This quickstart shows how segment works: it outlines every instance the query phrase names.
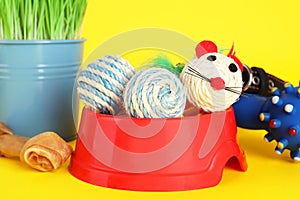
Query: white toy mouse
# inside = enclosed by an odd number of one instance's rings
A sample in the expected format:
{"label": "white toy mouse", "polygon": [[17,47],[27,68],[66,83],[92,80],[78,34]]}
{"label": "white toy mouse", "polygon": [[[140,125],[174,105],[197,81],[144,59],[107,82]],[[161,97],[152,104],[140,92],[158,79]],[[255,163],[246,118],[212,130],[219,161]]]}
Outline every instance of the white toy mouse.
{"label": "white toy mouse", "polygon": [[216,112],[225,110],[230,107],[233,103],[237,101],[242,92],[243,86],[242,73],[243,69],[243,65],[235,55],[234,49],[233,45],[227,56],[220,53],[218,53],[218,48],[213,42],[205,40],[196,45],[196,57],[190,60],[184,67],[180,77],[186,89],[188,100],[196,107],[206,112]]}

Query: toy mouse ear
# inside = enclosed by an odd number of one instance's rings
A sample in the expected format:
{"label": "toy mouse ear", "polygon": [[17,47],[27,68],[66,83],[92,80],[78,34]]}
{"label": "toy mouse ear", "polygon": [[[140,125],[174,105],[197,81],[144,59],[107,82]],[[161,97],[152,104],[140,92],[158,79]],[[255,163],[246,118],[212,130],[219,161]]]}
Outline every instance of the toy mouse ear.
{"label": "toy mouse ear", "polygon": [[207,53],[217,53],[218,51],[218,49],[215,43],[214,43],[211,41],[205,40],[201,42],[196,46],[195,51],[196,49],[196,54],[197,58],[199,58],[203,55]]}
{"label": "toy mouse ear", "polygon": [[233,44],[230,50],[230,51],[227,56],[228,57],[232,58],[238,65],[241,71],[243,72],[244,68],[243,70],[244,65],[242,63],[235,55],[236,52],[234,50],[234,44]]}

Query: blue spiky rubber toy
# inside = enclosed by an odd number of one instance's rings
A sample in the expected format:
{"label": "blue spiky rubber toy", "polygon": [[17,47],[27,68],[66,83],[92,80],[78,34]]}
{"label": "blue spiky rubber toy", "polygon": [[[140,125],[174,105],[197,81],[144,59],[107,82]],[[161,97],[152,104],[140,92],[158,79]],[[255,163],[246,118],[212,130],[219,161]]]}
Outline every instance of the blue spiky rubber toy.
{"label": "blue spiky rubber toy", "polygon": [[269,98],[263,106],[262,111],[259,115],[259,118],[261,122],[266,128],[268,132],[264,137],[266,141],[270,142],[274,140],[274,139],[278,142],[275,150],[278,154],[282,154],[285,149],[289,149],[291,152],[291,157],[295,160],[300,161],[300,127],[300,90],[299,86],[295,87],[289,83],[284,84],[284,91],[280,91],[278,88],[274,88],[272,94],[273,96]]}
{"label": "blue spiky rubber toy", "polygon": [[239,127],[251,129],[263,129],[267,131],[267,134],[263,138],[268,142],[275,140],[277,141],[277,145],[275,149],[276,153],[281,154],[287,149],[290,150],[290,157],[296,161],[300,161],[300,86],[295,87],[290,83],[283,83],[281,89],[274,87],[269,90],[270,96],[268,95],[264,96],[260,94],[250,93],[246,92],[246,96],[242,96],[238,102],[234,104],[234,108],[237,124]]}

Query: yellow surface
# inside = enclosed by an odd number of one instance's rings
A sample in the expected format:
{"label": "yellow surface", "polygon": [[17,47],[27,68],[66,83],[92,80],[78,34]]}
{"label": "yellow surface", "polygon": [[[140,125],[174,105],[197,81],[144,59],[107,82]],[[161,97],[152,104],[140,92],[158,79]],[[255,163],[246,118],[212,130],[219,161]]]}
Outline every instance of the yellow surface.
{"label": "yellow surface", "polygon": [[[171,29],[186,35],[197,41],[209,39],[224,47],[230,47],[234,40],[238,57],[245,63],[251,66],[255,65],[262,67],[269,72],[297,85],[299,78],[300,67],[299,60],[300,35],[299,24],[299,11],[300,3],[296,0],[277,1],[267,0],[238,0],[234,1],[226,0],[202,1],[177,0],[167,1],[160,0],[142,1],[104,1],[90,0],[83,28],[83,37],[87,38],[85,45],[85,58],[102,42],[119,33],[133,29],[147,27],[155,27]],[[222,180],[217,186],[210,188],[185,192],[157,193],[135,192],[116,190],[94,186],[80,181],[70,175],[67,170],[68,162],[57,171],[49,173],[41,173],[27,167],[16,160],[0,158],[0,199],[114,199],[246,199],[287,199],[292,198],[296,199],[300,197],[299,183],[300,177],[300,163],[291,162],[287,151],[281,157],[274,153],[275,143],[268,144],[263,141],[264,131],[254,131],[238,129],[238,137],[241,146],[245,151],[249,167],[246,173],[229,168],[225,168]]]}

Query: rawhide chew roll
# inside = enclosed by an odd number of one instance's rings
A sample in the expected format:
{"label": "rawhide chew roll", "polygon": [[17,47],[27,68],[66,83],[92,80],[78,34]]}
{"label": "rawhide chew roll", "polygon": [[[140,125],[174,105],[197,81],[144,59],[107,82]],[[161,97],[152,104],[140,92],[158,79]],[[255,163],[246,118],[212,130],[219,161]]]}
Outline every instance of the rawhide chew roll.
{"label": "rawhide chew roll", "polygon": [[13,134],[12,130],[7,127],[5,123],[1,122],[0,123],[0,135],[7,134],[13,135]]}
{"label": "rawhide chew roll", "polygon": [[0,156],[11,158],[15,157],[18,158],[22,149],[25,144],[29,139],[29,138],[21,136],[12,135],[8,134],[2,134],[4,135],[0,135]]}
{"label": "rawhide chew roll", "polygon": [[20,152],[22,148],[29,138],[18,136],[13,135],[13,132],[2,122],[0,122],[0,156],[12,158],[15,157],[19,157]]}
{"label": "rawhide chew roll", "polygon": [[28,165],[33,168],[42,171],[50,171],[54,170],[58,168],[68,159],[72,152],[72,147],[54,132],[44,132],[28,140],[25,144],[21,151],[20,156],[20,160]]}

